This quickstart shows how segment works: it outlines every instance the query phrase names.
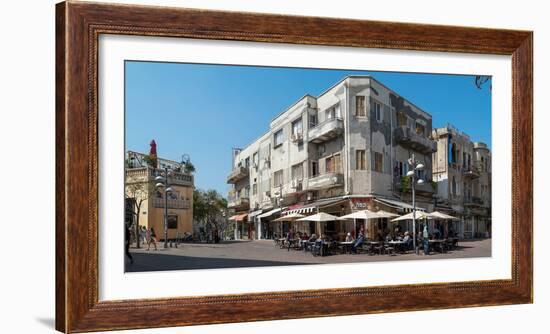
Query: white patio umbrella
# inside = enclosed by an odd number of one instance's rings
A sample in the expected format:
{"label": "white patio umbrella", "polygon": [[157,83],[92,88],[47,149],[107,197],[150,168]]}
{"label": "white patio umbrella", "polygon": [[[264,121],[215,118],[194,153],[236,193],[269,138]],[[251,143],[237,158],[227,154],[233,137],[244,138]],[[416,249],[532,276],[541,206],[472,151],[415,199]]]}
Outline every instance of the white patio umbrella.
{"label": "white patio umbrella", "polygon": [[295,212],[284,216],[282,216],[276,219],[272,220],[272,222],[281,222],[281,232],[283,232],[283,222],[295,222],[297,219],[305,217],[304,215],[300,214]]}
{"label": "white patio umbrella", "polygon": [[[416,210],[414,219],[428,219],[430,218],[430,214],[423,211]],[[391,220],[393,222],[405,220],[412,220],[413,218],[413,212],[411,212],[409,213]]]}
{"label": "white patio umbrella", "polygon": [[357,230],[356,225],[356,220],[359,219],[365,219],[365,220],[378,218],[382,218],[385,217],[377,212],[376,212],[365,209],[366,210],[357,211],[347,215],[337,218],[341,220],[353,219],[354,223],[354,232],[355,234]]}
{"label": "white patio umbrella", "polygon": [[388,212],[384,210],[380,210],[374,213],[380,215],[380,218],[391,218],[398,217],[399,215],[394,213]]}
{"label": "white patio umbrella", "polygon": [[449,215],[443,213],[438,211],[433,211],[435,212],[430,213],[431,218],[435,219],[448,220],[460,220],[459,218]]}
{"label": "white patio umbrella", "polygon": [[[431,219],[430,214],[423,211],[416,210],[415,213],[415,218],[416,220],[425,219]],[[411,212],[409,213],[391,220],[393,222],[405,220],[412,220],[413,218],[413,212]]]}
{"label": "white patio umbrella", "polygon": [[336,221],[338,220],[338,217],[333,215],[322,212],[319,212],[319,213],[309,216],[302,218],[296,220],[299,221],[307,221],[321,223],[321,222]]}
{"label": "white patio umbrella", "polygon": [[382,218],[384,217],[377,212],[376,212],[368,210],[360,210],[362,211],[357,211],[344,216],[343,216],[336,218],[340,220],[351,219],[369,219],[378,218]]}

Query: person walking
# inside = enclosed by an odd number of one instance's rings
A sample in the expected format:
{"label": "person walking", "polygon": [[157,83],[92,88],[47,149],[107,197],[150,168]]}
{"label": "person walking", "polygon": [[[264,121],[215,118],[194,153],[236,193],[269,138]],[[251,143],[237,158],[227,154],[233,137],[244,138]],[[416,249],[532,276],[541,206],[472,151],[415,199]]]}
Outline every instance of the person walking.
{"label": "person walking", "polygon": [[147,249],[149,252],[151,244],[151,242],[154,246],[155,250],[157,250],[156,238],[156,234],[153,227],[151,227],[151,228],[147,230],[146,238],[147,238]]}
{"label": "person walking", "polygon": [[358,253],[358,248],[362,246],[364,242],[365,238],[364,229],[365,228],[361,227],[358,234],[357,238],[352,246],[352,250],[354,253]]}
{"label": "person walking", "polygon": [[429,235],[428,231],[427,224],[424,224],[423,233],[422,232],[424,251],[424,255],[429,255]]}
{"label": "person walking", "polygon": [[131,233],[129,224],[126,224],[125,222],[125,255],[129,258],[130,262],[130,264],[133,264],[133,258],[129,250],[130,248],[130,241]]}

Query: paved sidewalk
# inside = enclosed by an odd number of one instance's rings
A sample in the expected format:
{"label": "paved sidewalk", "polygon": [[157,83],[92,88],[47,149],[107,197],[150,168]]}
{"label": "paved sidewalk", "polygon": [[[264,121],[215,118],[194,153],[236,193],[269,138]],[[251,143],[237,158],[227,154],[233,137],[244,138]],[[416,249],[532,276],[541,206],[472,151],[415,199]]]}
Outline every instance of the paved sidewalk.
{"label": "paved sidewalk", "polygon": [[126,271],[132,272],[147,271],[226,268],[245,267],[298,265],[311,264],[344,263],[383,261],[423,260],[487,257],[491,255],[491,239],[482,239],[484,240],[461,241],[457,249],[444,253],[433,253],[427,256],[410,253],[406,254],[390,255],[341,254],[322,257],[318,256],[314,257],[311,253],[302,251],[282,249],[275,247],[272,240],[237,241],[225,242],[218,244],[194,244],[190,243],[182,244],[177,248],[164,249],[162,243],[158,243],[158,251],[152,250],[148,251],[144,248],[138,249],[132,248],[131,252],[134,258],[133,265],[126,261]]}

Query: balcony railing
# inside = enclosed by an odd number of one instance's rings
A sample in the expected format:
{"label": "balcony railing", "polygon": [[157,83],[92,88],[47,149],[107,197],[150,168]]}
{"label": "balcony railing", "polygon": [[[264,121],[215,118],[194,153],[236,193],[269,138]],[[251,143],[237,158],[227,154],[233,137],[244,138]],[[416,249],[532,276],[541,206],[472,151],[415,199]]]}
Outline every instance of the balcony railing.
{"label": "balcony railing", "polygon": [[308,179],[308,184],[307,188],[313,190],[342,186],[344,183],[344,177],[342,173],[338,172],[339,173],[328,173],[319,175]]}
{"label": "balcony railing", "polygon": [[250,201],[248,197],[242,197],[238,198],[231,196],[229,196],[228,201],[228,208],[237,209],[249,209],[250,205]]}
{"label": "balcony railing", "polygon": [[316,143],[320,143],[328,141],[342,134],[344,130],[344,126],[343,122],[341,118],[331,118],[321,123],[314,127],[309,129],[308,136],[310,142]]}
{"label": "balcony railing", "polygon": [[394,129],[394,137],[396,141],[403,145],[411,148],[417,151],[425,154],[432,153],[436,151],[436,143],[432,140],[422,135],[416,133],[409,128],[405,126],[401,126]]}
{"label": "balcony railing", "polygon": [[464,200],[464,205],[467,206],[482,206],[483,204],[483,199],[479,197],[472,196],[470,197],[465,197]]}
{"label": "balcony railing", "polygon": [[[189,200],[177,199],[168,199],[167,203],[168,205],[168,209],[189,209],[190,207],[190,202]],[[163,198],[153,198],[152,204],[154,208],[164,208],[165,204],[165,199]]]}
{"label": "balcony railing", "polygon": [[468,167],[466,167],[462,168],[462,175],[465,177],[473,178],[477,178],[480,176],[479,173],[478,169],[472,166]]}
{"label": "balcony railing", "polygon": [[234,170],[230,172],[229,176],[227,178],[227,183],[232,184],[234,184],[241,180],[245,178],[249,175],[249,169],[244,167],[240,166],[234,169]]}
{"label": "balcony railing", "polygon": [[[137,181],[142,182],[154,179],[155,177],[163,174],[162,170],[145,167],[138,168],[130,168],[126,169],[126,174],[127,182]],[[189,186],[193,186],[194,178],[192,174],[183,173],[174,171],[169,171],[168,183],[174,185]]]}

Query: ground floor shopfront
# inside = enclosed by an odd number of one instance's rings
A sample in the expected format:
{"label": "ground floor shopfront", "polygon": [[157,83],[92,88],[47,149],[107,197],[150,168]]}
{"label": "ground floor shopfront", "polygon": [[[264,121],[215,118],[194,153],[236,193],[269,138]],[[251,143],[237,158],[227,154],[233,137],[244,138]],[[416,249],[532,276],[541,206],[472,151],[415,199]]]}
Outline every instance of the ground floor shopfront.
{"label": "ground floor shopfront", "polygon": [[[229,219],[235,223],[235,239],[240,240],[267,239],[274,239],[284,237],[291,229],[295,232],[305,233],[309,236],[313,234],[320,235],[324,234],[336,240],[344,240],[348,232],[355,238],[362,227],[368,239],[376,239],[384,236],[397,228],[402,232],[412,229],[406,222],[395,223],[386,218],[363,220],[340,220],[324,222],[315,222],[301,221],[287,222],[273,221],[280,217],[295,213],[307,216],[322,212],[339,217],[350,213],[367,209],[373,211],[383,210],[398,215],[403,215],[413,210],[413,206],[397,199],[391,199],[368,195],[364,196],[343,196],[319,200],[309,203],[301,203],[279,208],[271,208],[245,213],[236,214]],[[418,210],[432,211],[434,207],[428,202],[422,202],[417,205]]]}
{"label": "ground floor shopfront", "polygon": [[449,222],[449,227],[453,233],[461,239],[491,238],[492,232],[492,227],[491,212],[489,208],[466,208],[456,205],[452,206],[436,205],[436,210],[458,218],[457,220]]}

